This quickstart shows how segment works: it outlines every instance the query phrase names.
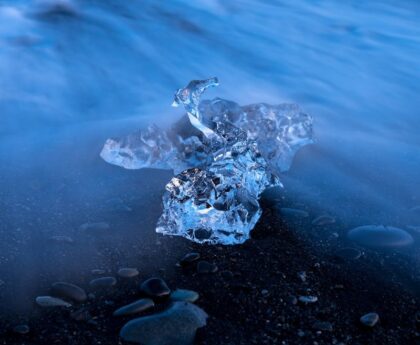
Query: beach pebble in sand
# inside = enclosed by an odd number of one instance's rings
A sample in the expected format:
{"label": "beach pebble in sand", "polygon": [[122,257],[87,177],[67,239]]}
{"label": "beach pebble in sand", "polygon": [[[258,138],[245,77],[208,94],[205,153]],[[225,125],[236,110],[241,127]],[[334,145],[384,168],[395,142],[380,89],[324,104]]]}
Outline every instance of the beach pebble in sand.
{"label": "beach pebble in sand", "polygon": [[355,228],[349,231],[348,236],[349,239],[363,246],[369,247],[384,248],[394,248],[403,247],[412,244],[414,240],[412,236],[407,232],[399,228],[389,226],[377,225],[368,225]]}
{"label": "beach pebble in sand", "polygon": [[200,259],[200,254],[196,252],[190,252],[192,253],[188,253],[180,260],[180,264],[183,266],[185,266],[194,262]]}
{"label": "beach pebble in sand", "polygon": [[360,258],[361,257],[361,253],[358,249],[348,247],[350,248],[344,248],[340,249],[335,253],[336,257],[337,257],[343,260],[356,260]]}
{"label": "beach pebble in sand", "polygon": [[163,312],[134,319],[124,325],[120,332],[120,337],[125,341],[147,345],[193,345],[197,329],[206,325],[207,314],[202,309],[195,305],[187,302],[174,302],[172,306]]}
{"label": "beach pebble in sand", "polygon": [[373,312],[363,315],[360,319],[360,322],[365,326],[369,327],[373,327],[377,324],[379,320],[379,316],[377,313]]}
{"label": "beach pebble in sand", "polygon": [[123,316],[136,314],[154,307],[154,303],[152,299],[145,298],[124,306],[116,310],[113,314],[115,316]]}
{"label": "beach pebble in sand", "polygon": [[318,301],[318,298],[315,296],[299,296],[298,300],[302,303],[307,304],[309,304],[314,303]]}
{"label": "beach pebble in sand", "polygon": [[198,300],[199,296],[200,295],[196,292],[192,290],[181,289],[177,289],[171,293],[170,298],[173,301],[177,301],[192,302],[192,303]]}
{"label": "beach pebble in sand", "polygon": [[206,261],[199,261],[197,265],[197,272],[201,274],[215,273],[218,269],[216,265],[208,262]]}
{"label": "beach pebble in sand", "polygon": [[143,282],[140,287],[140,290],[147,295],[153,298],[160,298],[165,297],[170,295],[171,291],[165,282],[165,281],[159,278],[149,278],[149,279]]}
{"label": "beach pebble in sand", "polygon": [[105,289],[110,288],[116,285],[117,281],[114,277],[100,277],[102,278],[98,278],[91,280],[89,284],[91,288],[96,289]]}
{"label": "beach pebble in sand", "polygon": [[106,270],[102,269],[94,269],[90,271],[92,272],[91,273],[94,275],[101,275],[106,273]]}
{"label": "beach pebble in sand", "polygon": [[68,283],[64,282],[57,282],[52,284],[51,291],[52,295],[58,297],[72,300],[76,302],[81,303],[87,300],[87,295],[85,291],[81,288],[73,284]]}
{"label": "beach pebble in sand", "polygon": [[49,307],[69,307],[73,306],[69,303],[59,298],[54,297],[50,296],[40,296],[36,297],[35,301],[39,306],[48,308]]}
{"label": "beach pebble in sand", "polygon": [[299,209],[291,208],[280,208],[281,214],[287,217],[296,218],[306,218],[309,216],[308,212]]}
{"label": "beach pebble in sand", "polygon": [[135,277],[139,275],[139,272],[137,268],[122,268],[117,271],[118,276],[119,276],[123,278],[131,278]]}
{"label": "beach pebble in sand", "polygon": [[18,334],[22,334],[22,335],[26,334],[30,332],[30,328],[29,326],[25,324],[20,324],[22,325],[18,325],[13,328],[13,332],[17,333]]}
{"label": "beach pebble in sand", "polygon": [[336,223],[335,222],[335,218],[331,216],[327,215],[321,215],[317,217],[312,221],[312,225],[317,226],[322,226],[332,224]]}

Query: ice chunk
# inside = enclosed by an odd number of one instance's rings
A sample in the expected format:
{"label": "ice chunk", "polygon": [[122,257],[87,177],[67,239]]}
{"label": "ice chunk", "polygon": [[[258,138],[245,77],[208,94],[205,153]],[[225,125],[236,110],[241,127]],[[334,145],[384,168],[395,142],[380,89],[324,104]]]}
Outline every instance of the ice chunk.
{"label": "ice chunk", "polygon": [[213,122],[213,124],[230,122],[236,127],[246,131],[248,138],[256,141],[260,152],[273,170],[278,173],[286,171],[289,169],[294,156],[298,149],[313,142],[312,137],[312,132],[313,122],[312,117],[302,112],[297,104],[283,104],[274,106],[263,103],[254,104],[241,107],[234,102],[216,98],[211,101],[203,101],[200,105],[200,112],[204,114],[203,118],[207,121]]}
{"label": "ice chunk", "polygon": [[[199,105],[201,120],[205,125],[207,133],[214,132],[216,126],[228,122],[232,125],[245,131],[248,137],[256,141],[260,153],[266,160],[272,170],[278,174],[289,169],[295,154],[300,148],[313,142],[312,135],[313,118],[302,112],[296,104],[284,104],[273,106],[266,104],[257,104],[240,107],[236,102],[215,98],[216,99],[202,101]],[[120,139],[108,139],[101,153],[101,157],[110,164],[114,164],[128,169],[155,168],[173,170],[178,173],[185,169],[192,167],[204,167],[211,162],[213,153],[221,146],[220,139],[216,136],[206,142],[202,132],[196,131],[188,127],[188,115],[177,122],[168,130],[159,129],[155,126],[150,127],[144,131],[139,131]],[[158,137],[151,147],[139,138],[143,136],[150,137],[152,132]]]}
{"label": "ice chunk", "polygon": [[[176,94],[176,102],[184,104],[192,125],[202,132],[213,151],[213,160],[206,170],[197,169],[189,169],[174,177],[167,185],[163,201],[164,205],[163,214],[159,220],[156,231],[165,234],[183,236],[198,243],[210,243],[235,244],[242,243],[249,238],[249,234],[261,215],[261,211],[258,201],[260,194],[269,186],[279,184],[279,182],[269,169],[265,159],[259,153],[255,141],[249,140],[245,131],[235,126],[226,119],[214,121],[214,128],[207,127],[198,108],[197,94],[201,94],[202,90],[214,83],[214,78],[212,83],[207,82],[192,82],[184,89],[180,89]],[[186,96],[180,100],[179,94]]]}
{"label": "ice chunk", "polygon": [[183,105],[187,114],[166,131],[153,126],[121,139],[108,139],[101,153],[102,158],[108,162],[130,169],[148,168],[173,169],[177,175],[166,185],[166,191],[163,198],[163,213],[158,222],[156,231],[163,234],[183,236],[198,243],[210,243],[235,244],[244,242],[261,215],[261,211],[258,200],[262,192],[268,187],[281,185],[277,177],[279,173],[288,169],[295,153],[299,148],[312,142],[312,118],[300,111],[296,105],[287,104],[275,106],[261,103],[242,107],[233,102],[217,98],[210,101],[200,101],[200,96],[207,88],[218,85],[217,77],[206,80],[190,82],[187,87],[178,90],[175,95],[174,105]]}

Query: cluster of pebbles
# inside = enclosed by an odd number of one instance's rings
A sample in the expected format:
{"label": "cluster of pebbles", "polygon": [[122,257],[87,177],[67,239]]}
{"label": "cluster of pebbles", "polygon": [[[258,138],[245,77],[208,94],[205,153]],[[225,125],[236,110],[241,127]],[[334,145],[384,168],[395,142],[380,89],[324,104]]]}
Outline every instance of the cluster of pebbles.
{"label": "cluster of pebbles", "polygon": [[[197,331],[205,326],[208,320],[208,314],[194,303],[200,298],[198,291],[203,294],[199,303],[212,317],[212,324],[205,327],[206,339],[199,344],[216,344],[219,338],[226,338],[224,313],[237,326],[240,319],[246,318],[247,328],[251,319],[256,324],[265,320],[268,324],[255,337],[245,341],[233,342],[235,331],[229,331],[230,339],[226,344],[278,344],[277,340],[298,337],[302,344],[315,339],[318,344],[326,344],[330,340],[338,344],[350,344],[352,341],[340,343],[337,339],[345,339],[343,332],[346,328],[347,339],[365,337],[369,340],[369,334],[384,337],[391,321],[398,319],[397,315],[390,318],[389,310],[374,302],[364,307],[366,291],[374,289],[370,282],[352,274],[351,262],[369,269],[365,262],[375,251],[368,248],[400,248],[412,244],[412,238],[404,231],[395,227],[373,226],[364,226],[348,230],[344,246],[322,248],[323,253],[329,253],[330,262],[323,260],[324,254],[318,256],[317,249],[311,241],[311,254],[296,255],[302,248],[284,232],[258,240],[252,239],[242,247],[218,246],[191,246],[187,254],[178,261],[177,265],[185,273],[175,279],[175,286],[189,286],[193,289],[171,289],[162,278],[142,276],[138,268],[125,267],[118,269],[112,276],[107,270],[97,269],[91,271],[92,276],[96,276],[83,288],[67,282],[54,282],[46,295],[37,297],[34,302],[42,309],[68,309],[69,319],[95,325],[97,318],[93,306],[103,302],[107,307],[100,317],[109,320],[117,320],[115,331],[107,330],[117,336],[119,330],[120,341],[147,345],[174,344],[184,345],[193,344]],[[314,229],[335,229],[336,218],[326,214],[311,219],[308,212],[299,209],[281,208],[282,220],[305,222],[311,224]],[[31,330],[27,324],[16,324],[13,330],[17,335],[35,334],[38,330]],[[109,295],[118,291],[127,296],[121,304],[112,300]],[[107,223],[87,223],[85,229],[108,229]],[[390,300],[386,290],[374,285],[384,300]],[[420,327],[420,312],[415,315],[415,326]],[[407,305],[403,308],[414,309],[415,299]],[[277,225],[269,221],[262,226],[270,228]],[[358,289],[365,295],[357,301]],[[233,310],[242,310],[244,314],[234,314]],[[395,305],[394,315],[402,307]],[[358,303],[354,306],[349,302],[351,298]],[[357,335],[348,332],[352,327]],[[191,281],[191,272],[197,279]],[[398,299],[405,300],[402,296],[393,296]],[[273,319],[281,320],[274,325]],[[339,298],[341,293],[347,296]],[[346,273],[340,273],[344,268]]]}
{"label": "cluster of pebbles", "polygon": [[[171,290],[163,279],[158,277],[150,277],[137,286],[137,293],[140,298],[117,308],[109,317],[131,318],[120,330],[120,338],[125,341],[147,345],[170,344],[188,345],[193,343],[197,329],[206,325],[207,313],[194,303],[199,299],[199,295],[196,291],[184,289]],[[117,271],[118,278],[113,276],[102,276],[91,280],[88,285],[88,292],[74,284],[66,282],[56,282],[51,285],[50,294],[36,297],[35,302],[41,308],[68,308],[71,319],[78,321],[95,322],[85,305],[94,300],[97,295],[105,294],[118,286],[119,281],[128,280],[138,277],[140,273],[137,268],[122,268]],[[178,266],[183,267],[190,267],[195,265],[198,274],[205,274],[217,272],[217,266],[209,262],[200,259],[200,253],[193,252],[187,254],[179,261]],[[14,333],[25,334],[30,332],[29,325],[21,324],[14,327]],[[91,274],[96,275],[106,274],[105,270],[95,269]]]}

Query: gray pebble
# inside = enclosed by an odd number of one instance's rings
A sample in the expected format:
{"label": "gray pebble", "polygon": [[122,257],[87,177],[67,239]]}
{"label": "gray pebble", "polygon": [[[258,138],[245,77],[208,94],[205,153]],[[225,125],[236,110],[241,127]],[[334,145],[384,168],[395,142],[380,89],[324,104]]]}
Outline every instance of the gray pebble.
{"label": "gray pebble", "polygon": [[91,280],[89,284],[91,288],[96,289],[105,289],[110,288],[116,285],[117,281],[114,277],[100,277],[102,278],[97,278],[93,280]]}
{"label": "gray pebble", "polygon": [[307,304],[309,304],[314,303],[318,301],[318,298],[315,296],[299,296],[298,300],[302,303]]}
{"label": "gray pebble", "polygon": [[352,229],[348,234],[348,238],[353,241],[360,245],[368,247],[385,248],[397,248],[406,246],[411,245],[414,241],[413,237],[409,233],[404,230],[395,227],[379,225],[365,225],[367,226],[362,226]]}
{"label": "gray pebble", "polygon": [[42,307],[70,307],[73,306],[69,303],[59,298],[54,297],[50,296],[38,296],[35,301],[36,301],[37,304]]}
{"label": "gray pebble", "polygon": [[192,290],[181,289],[177,289],[171,293],[170,298],[173,301],[178,301],[191,302],[193,303],[199,299],[199,294],[196,292]]}
{"label": "gray pebble", "polygon": [[374,327],[379,321],[379,316],[377,313],[373,312],[363,315],[360,319],[360,322],[365,326],[370,327]]}
{"label": "gray pebble", "polygon": [[135,277],[139,275],[139,272],[137,268],[122,268],[117,271],[118,276],[119,276],[123,278],[131,278]]}
{"label": "gray pebble", "polygon": [[173,305],[163,312],[134,319],[125,324],[120,333],[121,338],[125,341],[137,343],[145,345],[193,345],[197,329],[206,325],[207,314],[200,308],[193,304],[186,302],[174,302]]}
{"label": "gray pebble", "polygon": [[123,316],[136,314],[154,307],[154,303],[152,299],[145,298],[124,306],[116,310],[113,314],[115,316]]}
{"label": "gray pebble", "polygon": [[288,217],[299,218],[306,218],[309,216],[308,212],[299,209],[289,208],[280,208],[281,214]]}
{"label": "gray pebble", "polygon": [[73,284],[68,283],[64,282],[57,282],[52,284],[51,292],[53,296],[72,300],[79,303],[86,301],[87,297],[87,295],[85,291],[81,288]]}
{"label": "gray pebble", "polygon": [[106,270],[102,269],[94,269],[90,271],[92,272],[91,273],[94,275],[101,275],[106,273]]}
{"label": "gray pebble", "polygon": [[13,330],[15,333],[22,334],[22,335],[26,334],[30,332],[30,328],[29,326],[25,324],[21,324],[14,327]]}
{"label": "gray pebble", "polygon": [[140,287],[140,290],[147,295],[153,298],[159,298],[166,297],[170,295],[171,291],[165,282],[165,281],[160,278],[150,278],[142,283]]}

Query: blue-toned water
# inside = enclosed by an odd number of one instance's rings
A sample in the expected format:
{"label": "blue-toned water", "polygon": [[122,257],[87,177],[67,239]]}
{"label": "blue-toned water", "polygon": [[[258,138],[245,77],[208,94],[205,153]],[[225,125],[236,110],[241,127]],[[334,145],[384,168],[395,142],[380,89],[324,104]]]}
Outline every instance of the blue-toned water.
{"label": "blue-toned water", "polygon": [[[0,191],[2,207],[1,231],[13,239],[41,224],[50,234],[57,230],[57,218],[62,232],[85,221],[73,220],[77,211],[62,204],[85,205],[88,211],[103,203],[103,199],[120,195],[124,179],[101,178],[100,168],[90,169],[106,137],[126,133],[149,122],[161,124],[172,122],[181,115],[179,110],[170,108],[174,90],[192,80],[217,75],[221,83],[219,88],[208,93],[208,97],[220,96],[244,104],[260,102],[277,103],[290,101],[298,103],[315,118],[315,145],[305,148],[299,153],[291,170],[283,179],[288,199],[316,214],[328,212],[350,226],[369,224],[393,225],[411,231],[418,249],[418,233],[407,227],[420,225],[420,212],[409,210],[420,203],[420,2],[413,0],[383,1],[219,1],[215,0],[131,1],[106,0],[47,1],[1,0],[0,7]],[[138,196],[148,198],[145,187],[140,180]],[[19,250],[10,249],[4,244],[6,253],[12,252],[19,258]],[[153,231],[153,221],[142,230]],[[27,250],[28,255],[36,257],[36,250]],[[156,201],[161,190],[156,186]],[[66,185],[72,186],[63,194]]]}

